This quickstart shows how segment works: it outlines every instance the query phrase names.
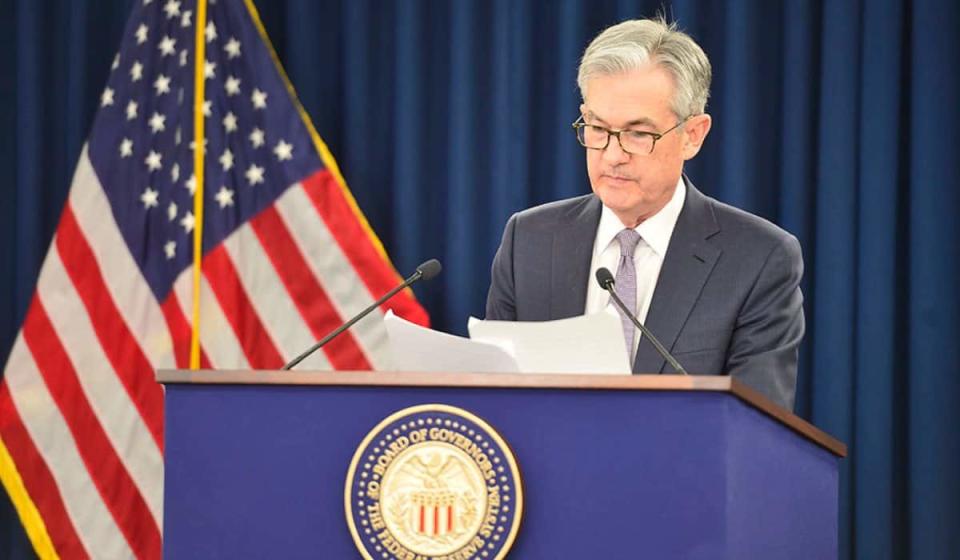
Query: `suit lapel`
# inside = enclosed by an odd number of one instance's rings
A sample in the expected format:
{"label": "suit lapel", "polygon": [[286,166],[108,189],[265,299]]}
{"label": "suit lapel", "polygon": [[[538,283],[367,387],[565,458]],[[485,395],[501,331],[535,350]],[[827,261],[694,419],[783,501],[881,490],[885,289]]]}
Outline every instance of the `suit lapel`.
{"label": "suit lapel", "polygon": [[583,202],[572,207],[568,216],[563,220],[567,223],[553,236],[552,249],[552,268],[550,292],[550,320],[562,319],[584,314],[594,239],[600,218],[601,204],[597,197],[591,195],[581,198]]}
{"label": "suit lapel", "polygon": [[[685,202],[674,229],[661,269],[646,320],[645,325],[667,349],[672,349],[704,286],[721,252],[705,240],[719,231],[719,226],[707,199],[685,178],[687,189]],[[639,345],[633,368],[634,373],[657,373],[662,371],[667,363],[644,336]]]}

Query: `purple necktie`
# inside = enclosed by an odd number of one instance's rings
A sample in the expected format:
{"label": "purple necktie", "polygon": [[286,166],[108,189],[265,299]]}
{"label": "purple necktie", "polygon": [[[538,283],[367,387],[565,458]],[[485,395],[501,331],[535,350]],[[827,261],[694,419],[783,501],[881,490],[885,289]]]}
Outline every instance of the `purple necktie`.
{"label": "purple necktie", "polygon": [[[626,308],[636,313],[637,309],[637,281],[634,260],[634,251],[642,236],[632,229],[625,229],[617,234],[616,238],[620,245],[620,259],[616,274],[615,291],[624,304]],[[632,356],[635,327],[630,318],[623,313],[618,308],[618,312],[620,312],[628,356]]]}

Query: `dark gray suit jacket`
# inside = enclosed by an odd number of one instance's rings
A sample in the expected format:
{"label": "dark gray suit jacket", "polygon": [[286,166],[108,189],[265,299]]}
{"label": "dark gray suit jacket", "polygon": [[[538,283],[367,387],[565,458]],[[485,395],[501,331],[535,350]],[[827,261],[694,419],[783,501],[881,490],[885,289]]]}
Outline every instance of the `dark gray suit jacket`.
{"label": "dark gray suit jacket", "polygon": [[[729,374],[756,389],[790,411],[793,407],[796,385],[798,346],[805,330],[800,285],[803,269],[801,250],[797,239],[768,221],[705,196],[686,180],[687,194],[666,253],[645,325],[691,374]],[[584,314],[593,244],[601,212],[601,201],[593,194],[546,204],[520,212],[510,217],[492,266],[492,278],[486,306],[486,318],[497,320],[538,321],[566,318]],[[670,370],[666,362],[644,336],[640,343],[633,367],[634,373],[658,373]]]}

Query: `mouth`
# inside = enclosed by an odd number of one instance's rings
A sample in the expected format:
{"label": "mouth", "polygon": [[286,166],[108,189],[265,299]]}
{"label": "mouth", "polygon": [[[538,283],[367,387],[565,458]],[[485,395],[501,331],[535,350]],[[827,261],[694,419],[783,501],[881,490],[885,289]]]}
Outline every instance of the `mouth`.
{"label": "mouth", "polygon": [[635,182],[635,179],[631,177],[617,175],[605,174],[601,176],[605,181],[615,184],[626,184]]}

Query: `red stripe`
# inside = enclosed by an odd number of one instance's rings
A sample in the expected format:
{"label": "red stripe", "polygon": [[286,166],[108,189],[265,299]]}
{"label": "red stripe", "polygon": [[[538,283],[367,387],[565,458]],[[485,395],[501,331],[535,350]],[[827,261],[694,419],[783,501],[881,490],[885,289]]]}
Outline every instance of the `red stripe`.
{"label": "red stripe", "polygon": [[438,534],[439,518],[439,506],[433,506],[433,534],[436,535]]}
{"label": "red stripe", "polygon": [[34,297],[22,328],[24,339],[34,358],[50,393],[61,412],[72,434],[78,450],[99,493],[134,553],[141,558],[160,556],[160,532],[145,502],[104,432],[81,387],[75,371],[39,298]]}
{"label": "red stripe", "polygon": [[[338,327],[342,319],[312,271],[275,207],[269,206],[249,222],[268,257],[315,339],[319,339]],[[334,369],[359,370],[370,370],[371,366],[352,332],[346,331],[323,348]]]}
{"label": "red stripe", "polygon": [[[322,170],[303,180],[303,187],[318,213],[373,297],[378,298],[398,284],[401,280],[392,266],[375,247],[368,232],[363,228],[336,180],[328,170]],[[391,309],[398,315],[408,320],[425,326],[429,326],[429,319],[425,311],[413,297],[411,291],[403,291],[382,306],[383,311]]]}
{"label": "red stripe", "polygon": [[54,548],[61,558],[90,558],[80,540],[66,509],[57,485],[49,469],[22,423],[11,397],[6,382],[0,381],[0,435],[12,458],[31,500],[38,510]]}
{"label": "red stripe", "polygon": [[154,380],[154,371],[135,338],[129,329],[107,289],[99,266],[77,222],[69,203],[64,210],[55,240],[63,264],[93,324],[95,333],[115,373],[122,383],[153,437],[158,448],[163,449],[163,396],[161,386]]}
{"label": "red stripe", "polygon": [[[173,345],[177,368],[188,368],[190,352],[192,330],[175,293],[173,290],[160,306],[169,330]],[[210,363],[205,352],[201,346],[200,351],[200,364],[203,369],[210,369]]]}
{"label": "red stripe", "polygon": [[419,530],[420,534],[425,533],[425,506],[421,505],[419,509]]}
{"label": "red stripe", "polygon": [[225,247],[221,244],[205,256],[203,262],[203,271],[226,317],[233,329],[251,367],[258,369],[278,369],[285,363],[251,303]]}
{"label": "red stripe", "polygon": [[447,533],[452,532],[453,528],[453,513],[452,506],[447,506]]}

